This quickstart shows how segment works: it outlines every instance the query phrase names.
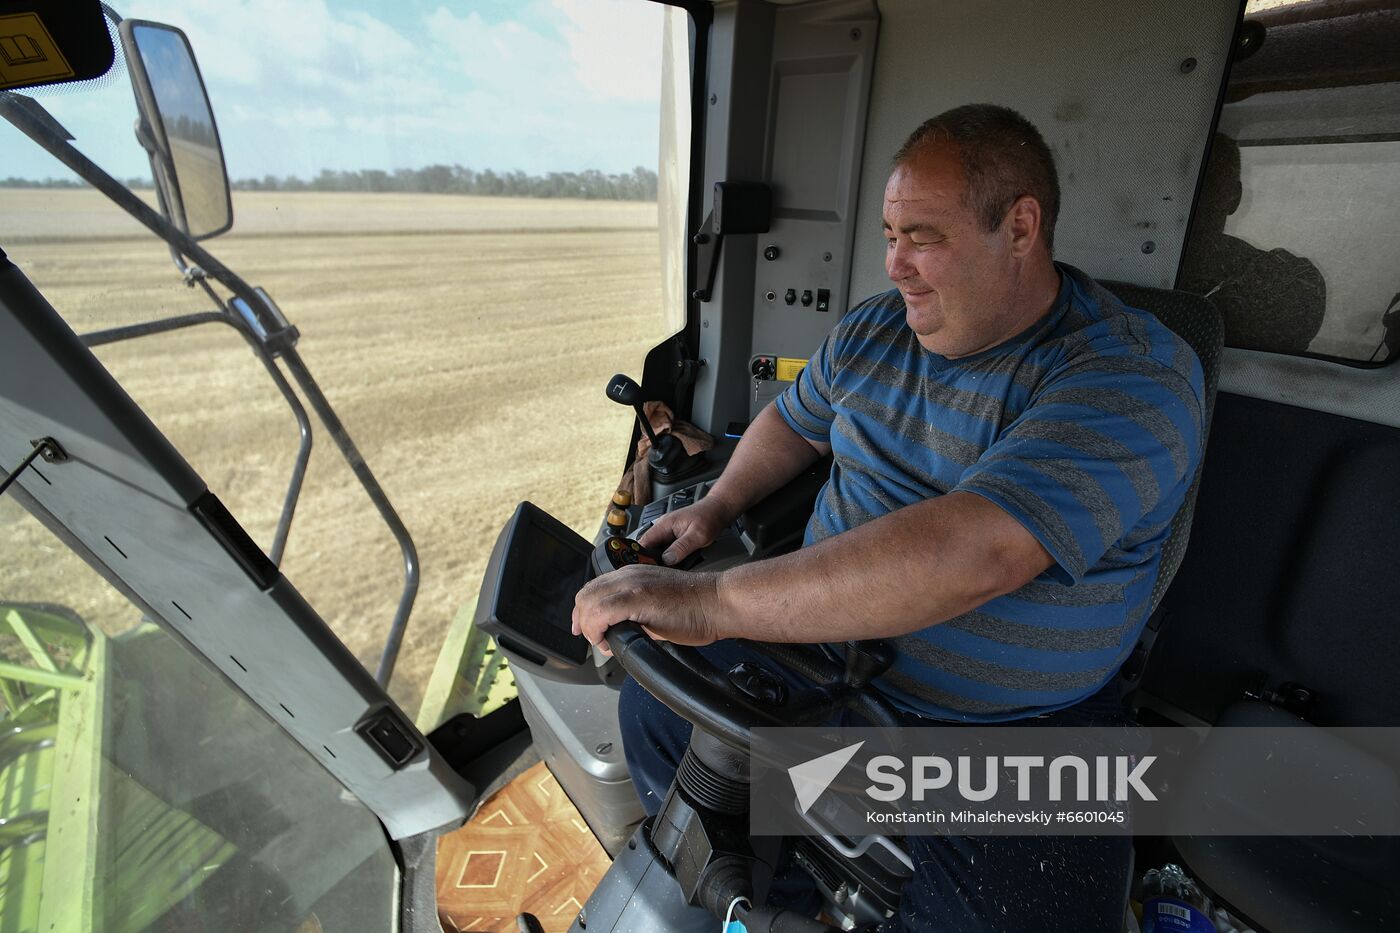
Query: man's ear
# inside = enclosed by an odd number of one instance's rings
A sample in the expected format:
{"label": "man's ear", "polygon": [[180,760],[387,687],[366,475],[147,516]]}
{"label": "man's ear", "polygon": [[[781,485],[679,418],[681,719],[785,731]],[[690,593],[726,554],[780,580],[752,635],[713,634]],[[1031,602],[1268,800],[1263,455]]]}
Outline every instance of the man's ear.
{"label": "man's ear", "polygon": [[1038,241],[1042,222],[1041,206],[1035,198],[1029,195],[1023,195],[1013,203],[1004,221],[1004,227],[1009,232],[1012,255],[1018,258],[1028,255]]}

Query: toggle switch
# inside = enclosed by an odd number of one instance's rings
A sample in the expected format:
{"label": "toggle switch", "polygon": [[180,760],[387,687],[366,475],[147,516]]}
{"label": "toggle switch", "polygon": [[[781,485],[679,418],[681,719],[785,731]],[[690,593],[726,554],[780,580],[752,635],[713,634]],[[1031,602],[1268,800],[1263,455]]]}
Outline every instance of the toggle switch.
{"label": "toggle switch", "polygon": [[790,288],[785,291],[784,300],[787,305],[793,305],[797,299],[796,289]]}
{"label": "toggle switch", "polygon": [[811,290],[803,290],[801,297],[801,304],[805,307],[810,306],[813,302],[813,294]]}

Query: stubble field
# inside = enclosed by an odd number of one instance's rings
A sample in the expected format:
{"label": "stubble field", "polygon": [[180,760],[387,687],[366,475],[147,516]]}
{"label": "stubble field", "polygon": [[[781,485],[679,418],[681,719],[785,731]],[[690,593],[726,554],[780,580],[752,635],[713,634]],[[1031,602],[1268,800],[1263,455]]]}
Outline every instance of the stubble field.
{"label": "stubble field", "polygon": [[[645,352],[663,338],[655,206],[651,204],[410,195],[236,193],[234,232],[206,245],[251,283],[264,286],[303,335],[298,348],[403,519],[418,548],[423,579],[390,692],[413,716],[448,624],[461,605],[475,596],[494,537],[519,501],[528,498],[591,538],[625,460],[630,414],[602,395],[612,372],[639,373]],[[266,550],[271,542],[298,443],[292,414],[254,356],[230,327],[208,326],[97,348],[97,355]],[[0,244],[78,333],[213,307],[201,292],[184,288],[162,244],[93,192],[0,190]],[[402,566],[394,540],[318,423],[316,445],[281,569],[367,667],[374,669],[402,587]],[[0,530],[7,556],[0,598],[63,603],[110,632],[136,621],[130,609],[12,502],[0,502]]]}

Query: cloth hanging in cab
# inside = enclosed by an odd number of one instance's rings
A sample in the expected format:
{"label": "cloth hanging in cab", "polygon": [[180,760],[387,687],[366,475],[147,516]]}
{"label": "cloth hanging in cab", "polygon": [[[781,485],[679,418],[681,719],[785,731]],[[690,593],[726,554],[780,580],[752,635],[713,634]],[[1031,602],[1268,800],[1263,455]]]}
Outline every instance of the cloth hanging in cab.
{"label": "cloth hanging in cab", "polygon": [[[672,410],[662,401],[648,401],[643,403],[643,412],[656,435],[670,433],[680,441],[686,453],[692,455],[714,447],[714,437],[688,422],[675,420]],[[640,504],[649,501],[651,493],[651,470],[647,457],[652,445],[644,432],[638,441],[634,462],[625,470],[618,487],[622,491],[629,493],[632,502]]]}

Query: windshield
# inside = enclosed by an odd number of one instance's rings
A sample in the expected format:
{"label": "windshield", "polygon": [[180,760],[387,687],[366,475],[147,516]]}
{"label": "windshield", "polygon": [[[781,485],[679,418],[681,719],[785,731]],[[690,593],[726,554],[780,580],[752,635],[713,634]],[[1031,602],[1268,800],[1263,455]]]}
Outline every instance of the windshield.
{"label": "windshield", "polygon": [[[258,4],[237,2],[180,12],[152,2],[128,4],[122,15],[167,21],[185,31],[200,62],[233,182],[234,229],[209,247],[223,262],[268,291],[302,336],[298,348],[417,543],[423,577],[390,693],[413,716],[450,622],[473,601],[493,538],[519,501],[528,497],[591,538],[624,465],[632,415],[602,394],[612,372],[640,373],[645,352],[680,327],[679,289],[662,282],[684,264],[662,259],[683,249],[683,212],[670,211],[667,232],[658,223],[664,7],[648,3],[560,0],[547,4],[482,3],[451,9],[435,6],[302,5],[271,24]],[[96,354],[178,447],[266,552],[271,544],[297,450],[296,426],[280,395],[231,328],[207,327],[99,347]],[[79,333],[204,310],[210,302],[182,285],[160,242],[5,124],[0,125],[7,166],[0,197],[5,250]],[[368,668],[374,670],[404,579],[396,544],[323,431],[319,433],[281,568]],[[88,155],[154,205],[149,164],[130,134],[135,112],[125,81],[34,92]],[[20,549],[36,557],[12,571],[14,592],[48,602],[95,603],[78,582],[54,581],[23,536]],[[668,119],[668,132],[689,138],[688,112]],[[689,144],[671,145],[670,183],[688,176],[673,163]]]}

